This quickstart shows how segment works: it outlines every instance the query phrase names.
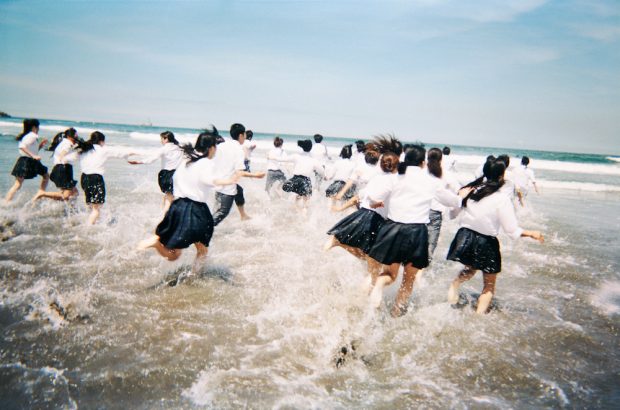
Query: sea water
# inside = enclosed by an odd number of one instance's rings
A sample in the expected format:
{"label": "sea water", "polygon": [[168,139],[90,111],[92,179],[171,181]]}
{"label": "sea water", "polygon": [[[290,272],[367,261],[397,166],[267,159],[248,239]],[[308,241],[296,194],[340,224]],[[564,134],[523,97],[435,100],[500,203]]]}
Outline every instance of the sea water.
{"label": "sea water", "polygon": [[[521,155],[529,155],[542,194],[530,192],[524,208],[516,207],[522,227],[540,230],[547,236],[544,245],[528,239],[515,240],[500,234],[503,259],[493,311],[485,316],[474,315],[473,300],[482,287],[480,275],[463,285],[461,294],[472,302],[457,310],[446,303],[447,288],[461,266],[444,258],[457,227],[456,221],[445,221],[432,265],[419,276],[407,315],[394,320],[388,313],[398,285],[387,288],[381,309],[371,309],[361,289],[366,266],[341,249],[322,250],[327,230],[344,215],[329,212],[323,190],[316,189],[305,216],[296,212],[293,197],[268,198],[261,179],[242,179],[250,220],[241,222],[235,209],[214,231],[207,263],[198,276],[185,279],[196,252],[188,248],[177,262],[168,262],[152,251],[136,252],[136,243],[153,233],[162,216],[162,196],[155,180],[160,164],[134,166],[115,158],[106,164],[107,200],[98,225],[86,226],[87,212],[81,192],[75,207],[48,200],[30,204],[40,180],[27,180],[11,204],[0,207],[0,222],[12,235],[0,245],[0,402],[1,408],[419,408],[613,408],[620,399],[620,357],[618,332],[620,312],[620,164],[603,156],[452,146],[459,178],[465,183],[488,154],[510,153],[515,164]],[[73,125],[85,139],[96,128],[106,133],[106,144],[132,147],[137,153],[157,149],[161,128],[62,121],[43,121],[40,135],[47,138]],[[0,190],[3,196],[15,180],[9,175],[17,156],[18,120],[0,121]],[[263,171],[274,134],[255,134],[258,147],[252,157],[252,170]],[[350,140],[325,138],[332,158]],[[193,141],[198,130],[172,129],[182,141]],[[285,136],[284,150],[295,153],[297,136]],[[43,152],[43,163],[51,169],[51,158]],[[167,283],[180,276],[176,287]]]}

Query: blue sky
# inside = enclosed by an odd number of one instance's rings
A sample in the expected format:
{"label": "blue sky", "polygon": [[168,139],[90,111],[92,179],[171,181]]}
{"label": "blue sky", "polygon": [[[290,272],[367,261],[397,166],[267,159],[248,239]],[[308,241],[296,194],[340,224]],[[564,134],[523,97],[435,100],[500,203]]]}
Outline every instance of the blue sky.
{"label": "blue sky", "polygon": [[620,153],[620,4],[616,1],[546,1],[542,0],[474,1],[389,1],[232,0],[163,2],[129,1],[0,1],[0,109],[16,116],[126,123],[197,127],[212,123],[223,129],[237,121],[257,131],[356,137],[391,132],[405,140],[458,144],[609,153]]}

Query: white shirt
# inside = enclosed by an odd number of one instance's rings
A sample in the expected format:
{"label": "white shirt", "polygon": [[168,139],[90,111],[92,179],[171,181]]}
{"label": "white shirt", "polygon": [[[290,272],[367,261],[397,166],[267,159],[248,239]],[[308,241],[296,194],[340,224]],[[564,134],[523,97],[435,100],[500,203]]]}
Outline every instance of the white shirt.
{"label": "white shirt", "polygon": [[512,171],[506,170],[505,172],[504,179],[504,183],[500,189],[500,191],[504,193],[511,199],[513,199],[515,195],[515,184],[513,181],[513,175]]}
{"label": "white shirt", "polygon": [[53,157],[53,161],[54,165],[63,164],[73,163],[77,158],[77,153],[74,149],[76,145],[66,138],[63,138],[54,151]]}
{"label": "white shirt", "polygon": [[250,159],[252,152],[256,147],[256,143],[248,139],[246,139],[242,145],[242,148],[244,152],[244,158],[248,160]]}
{"label": "white shirt", "polygon": [[356,166],[350,178],[357,186],[358,190],[361,190],[371,179],[377,175],[381,174],[383,172],[378,164],[374,165],[369,164],[365,162],[363,164]]}
{"label": "white shirt", "polygon": [[340,158],[329,168],[329,172],[327,173],[328,179],[333,179],[336,181],[340,180],[346,182],[351,176],[354,170],[355,164],[352,160]]}
{"label": "white shirt", "polygon": [[431,201],[436,197],[444,205],[452,207],[459,207],[461,203],[461,198],[443,187],[440,179],[433,177],[424,169],[417,166],[408,166],[405,173],[391,180],[392,184],[385,184],[382,190],[371,194],[371,200],[377,202],[389,200],[387,208],[387,218],[395,222],[404,223],[429,223],[429,217]]}
{"label": "white shirt", "polygon": [[33,155],[38,155],[39,149],[38,135],[33,132],[30,132],[24,136],[19,142],[18,147],[20,156],[28,156],[20,149],[24,148],[29,151]]}
{"label": "white shirt", "polygon": [[322,165],[324,165],[328,157],[327,147],[321,143],[314,143],[310,152],[311,156],[317,160]]}
{"label": "white shirt", "polygon": [[380,215],[385,219],[387,216],[387,211],[389,200],[385,201],[383,207],[373,209],[371,206],[371,198],[380,195],[381,190],[387,185],[391,186],[397,177],[397,173],[388,173],[382,172],[371,179],[365,187],[358,194],[360,201],[360,207],[374,211]]}
{"label": "white shirt", "polygon": [[536,183],[534,172],[526,166],[522,165],[516,168],[513,174],[513,178],[516,188],[518,189],[527,191],[532,183]]}
{"label": "white shirt", "polygon": [[289,157],[291,162],[294,162],[295,164],[293,171],[293,175],[300,175],[312,178],[315,171],[321,175],[325,174],[324,173],[322,163],[313,157],[308,153],[305,152],[301,154],[294,154]]}
{"label": "white shirt", "polygon": [[207,158],[204,158],[188,164],[183,160],[176,170],[173,177],[173,194],[175,198],[187,198],[198,202],[207,203],[210,197],[210,191],[215,185],[216,176],[215,161]]}
{"label": "white shirt", "polygon": [[470,229],[484,235],[493,236],[498,236],[500,227],[504,230],[504,232],[514,239],[520,237],[523,230],[519,227],[511,199],[500,190],[478,201],[468,199],[466,207],[461,208],[460,215],[460,226],[466,228]]}
{"label": "white shirt", "polygon": [[281,164],[276,160],[286,160],[287,156],[282,147],[274,147],[268,152],[267,157],[268,158],[267,167],[268,170],[281,170]]}
{"label": "white shirt", "polygon": [[177,145],[171,142],[167,142],[161,147],[156,150],[156,152],[151,155],[146,157],[142,162],[146,164],[154,162],[158,159],[161,159],[161,169],[168,170],[176,170],[183,160],[184,156],[183,150]]}
{"label": "white shirt", "polygon": [[[460,184],[457,179],[455,175],[451,172],[447,171],[443,171],[441,180],[440,178],[440,183],[443,188],[448,190],[456,194],[460,188]],[[435,211],[444,212],[447,208],[437,198],[433,198],[430,209]],[[434,179],[435,177],[431,175]]]}
{"label": "white shirt", "polygon": [[484,174],[484,173],[483,169],[485,164],[482,164],[475,170],[474,175],[474,179],[477,179],[483,176]]}
{"label": "white shirt", "polygon": [[444,155],[442,161],[442,167],[444,171],[455,171],[455,167],[456,161],[452,156]]}
{"label": "white shirt", "polygon": [[105,172],[104,163],[110,158],[127,158],[131,153],[127,148],[115,147],[111,147],[106,145],[102,146],[98,144],[94,144],[94,148],[84,153],[80,154],[80,166],[82,174],[98,174],[103,176]]}
{"label": "white shirt", "polygon": [[[217,145],[216,153],[213,159],[215,166],[217,178],[222,179],[231,179],[237,171],[241,171],[245,170],[244,159],[244,153],[241,145],[238,141],[231,138],[226,138],[224,142]],[[219,186],[215,188],[216,192],[228,195],[236,195],[237,191],[236,184],[233,185]]]}
{"label": "white shirt", "polygon": [[357,167],[362,165],[365,164],[365,153],[363,152],[354,152],[352,155],[352,159],[356,166]]}

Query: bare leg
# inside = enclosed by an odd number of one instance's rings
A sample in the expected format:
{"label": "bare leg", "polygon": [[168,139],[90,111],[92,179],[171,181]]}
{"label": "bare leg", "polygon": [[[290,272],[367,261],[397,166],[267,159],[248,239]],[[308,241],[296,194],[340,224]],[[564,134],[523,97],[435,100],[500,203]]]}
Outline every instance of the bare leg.
{"label": "bare leg", "polygon": [[162,256],[166,258],[170,261],[174,261],[181,255],[182,251],[179,249],[169,249],[164,246],[159,240],[159,236],[155,235],[146,239],[142,241],[138,244],[137,250],[144,250],[152,247]]}
{"label": "bare leg", "polygon": [[97,222],[98,219],[100,214],[100,209],[102,204],[88,204],[91,208],[91,213],[89,216],[88,220],[88,224],[93,225]]}
{"label": "bare leg", "polygon": [[487,313],[488,309],[494,293],[497,274],[485,273],[483,275],[483,281],[484,285],[482,293],[479,297],[478,302],[476,313],[481,314]]}
{"label": "bare leg", "polygon": [[237,206],[240,216],[241,220],[247,220],[252,218],[248,215],[247,214],[244,209],[244,208],[243,204],[242,206]]}
{"label": "bare leg", "polygon": [[167,193],[164,195],[163,206],[164,213],[168,211],[169,208],[174,199],[173,195],[169,193]]}
{"label": "bare leg", "polygon": [[407,311],[407,307],[412,291],[418,269],[414,267],[411,263],[407,263],[404,268],[403,280],[397,294],[391,313],[392,317],[398,317],[403,315]]}
{"label": "bare leg", "polygon": [[393,283],[398,275],[399,263],[395,263],[388,266],[385,266],[383,271],[380,276],[376,279],[374,287],[370,294],[370,302],[373,307],[377,308],[380,306],[383,296],[383,288]]}
{"label": "bare leg", "polygon": [[365,260],[366,258],[368,272],[369,274],[363,283],[362,290],[366,295],[370,295],[371,292],[376,283],[377,280],[381,272],[381,264],[374,259],[366,255]]}
{"label": "bare leg", "polygon": [[201,266],[206,262],[208,251],[208,247],[201,243],[198,242],[194,244],[196,248],[197,252],[192,271],[192,273],[197,274]]}
{"label": "bare leg", "polygon": [[461,284],[466,281],[470,280],[475,274],[477,270],[470,266],[465,266],[454,280],[450,286],[448,292],[448,302],[451,304],[455,304],[458,302],[459,294],[458,290]]}
{"label": "bare leg", "polygon": [[40,191],[45,191],[49,181],[49,175],[47,172],[46,174],[42,176],[42,180],[40,184]]}
{"label": "bare leg", "polygon": [[6,202],[10,202],[13,198],[16,192],[20,189],[21,189],[24,179],[25,178],[20,177],[16,177],[16,180],[13,186],[10,188],[5,197]]}
{"label": "bare leg", "polygon": [[51,192],[43,191],[39,190],[35,196],[33,197],[33,201],[37,201],[39,199],[44,198],[48,198],[56,200],[66,200],[64,192],[72,192],[70,191],[65,190],[58,192]]}
{"label": "bare leg", "polygon": [[331,235],[328,240],[324,245],[323,249],[326,251],[332,248],[337,246],[343,248],[354,256],[361,259],[366,259],[366,255],[363,251],[358,248],[352,247],[341,243],[334,237],[336,236]]}

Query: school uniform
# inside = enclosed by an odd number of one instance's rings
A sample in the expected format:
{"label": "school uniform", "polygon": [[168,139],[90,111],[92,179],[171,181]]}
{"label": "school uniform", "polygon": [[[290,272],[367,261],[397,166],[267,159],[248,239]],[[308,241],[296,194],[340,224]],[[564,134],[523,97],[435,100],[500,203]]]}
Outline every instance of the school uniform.
{"label": "school uniform", "polygon": [[519,227],[511,199],[500,190],[478,201],[468,200],[467,205],[460,210],[460,228],[451,244],[447,258],[449,260],[457,261],[487,273],[497,273],[501,271],[501,256],[499,242],[497,238],[500,228],[513,239],[519,238],[523,230]]}
{"label": "school uniform", "polygon": [[60,190],[72,190],[77,185],[77,181],[73,179],[73,167],[72,163],[77,159],[77,152],[74,150],[76,145],[66,138],[63,138],[54,151],[53,158],[54,166],[50,175],[50,179]]}
{"label": "school uniform", "polygon": [[325,165],[326,165],[328,158],[328,151],[326,146],[322,143],[314,143],[309,154],[319,163],[322,168],[323,172],[316,172],[314,173],[316,181],[317,188],[319,188],[324,176]]}
{"label": "school uniform", "polygon": [[283,184],[282,189],[286,192],[292,192],[300,196],[312,196],[312,189],[311,176],[316,173],[322,177],[324,176],[324,172],[322,164],[308,153],[304,152],[304,153],[292,155],[288,161],[294,162],[293,177],[288,180]]}
{"label": "school uniform", "polygon": [[85,200],[87,204],[101,204],[105,203],[106,191],[104,178],[105,168],[105,162],[111,158],[127,158],[131,153],[124,148],[116,147],[111,147],[106,145],[102,146],[98,144],[94,144],[92,149],[80,154],[80,167],[82,172],[81,177],[81,186],[85,194]]}
{"label": "school uniform", "polygon": [[[218,144],[214,159],[213,159],[218,178],[227,180],[232,178],[239,171],[245,171],[243,148],[238,141],[231,138],[226,138],[222,143]],[[243,206],[245,203],[243,188],[238,185],[228,185],[215,188],[215,199],[218,207],[213,216],[215,227],[229,214],[233,202],[238,206]]]}
{"label": "school uniform", "polygon": [[200,243],[208,247],[214,230],[214,221],[207,203],[211,194],[211,189],[215,187],[215,162],[207,158],[203,158],[197,161],[187,164],[183,163],[177,168],[173,178],[174,194],[175,198],[165,216],[156,229],[156,234],[160,237],[159,241],[168,249],[184,249],[195,243]]}
{"label": "school uniform", "polygon": [[168,142],[161,146],[155,153],[145,158],[142,162],[146,164],[154,162],[159,158],[161,161],[161,169],[158,174],[158,182],[161,192],[165,194],[172,194],[173,190],[173,176],[176,170],[183,160],[183,150],[176,144]]}
{"label": "school uniform", "polygon": [[[338,194],[345,185],[347,180],[349,180],[355,168],[355,163],[350,159],[341,158],[335,162],[328,175],[326,179],[333,179],[333,182],[328,187],[325,192],[327,197],[332,197]],[[355,195],[355,188],[352,187],[344,194],[343,199],[347,200],[351,198]]]}
{"label": "school uniform", "polygon": [[371,200],[376,202],[390,200],[387,204],[387,220],[378,231],[376,240],[369,252],[369,256],[386,265],[397,263],[405,264],[410,263],[416,268],[421,269],[428,266],[428,234],[427,227],[431,202],[436,197],[442,204],[452,207],[460,207],[461,200],[458,196],[442,187],[440,180],[429,175],[426,169],[415,166],[408,166],[404,175],[399,175],[388,184],[384,184],[383,190],[371,196]]}
{"label": "school uniform", "polygon": [[20,156],[17,160],[10,174],[18,178],[33,179],[37,175],[44,176],[48,170],[41,162],[25,154],[21,149],[25,149],[33,155],[38,155],[39,147],[38,135],[33,132],[28,132],[19,142],[18,146],[19,150],[18,151]]}
{"label": "school uniform", "polygon": [[371,206],[371,197],[376,196],[375,192],[379,193],[385,184],[391,185],[391,182],[397,175],[388,173],[383,173],[374,177],[359,194],[360,202],[360,208],[355,212],[342,219],[327,232],[329,235],[333,235],[341,244],[360,249],[367,254],[375,242],[379,230],[385,220],[386,212],[386,206],[374,209]]}
{"label": "school uniform", "polygon": [[527,196],[531,185],[536,182],[534,171],[527,167],[523,165],[519,165],[515,170],[513,174],[515,189],[519,191],[523,196]]}
{"label": "school uniform", "polygon": [[[436,248],[441,229],[443,218],[443,214],[448,208],[441,203],[437,198],[433,198],[430,209],[429,218],[429,224],[427,225],[429,240],[429,259],[432,259],[432,256]],[[456,194],[460,188],[460,184],[454,175],[450,171],[443,170],[440,182],[444,189],[448,189]]]}
{"label": "school uniform", "polygon": [[242,145],[242,148],[244,152],[244,163],[245,171],[250,172],[250,165],[252,152],[256,147],[256,143],[246,138],[246,139]]}
{"label": "school uniform", "polygon": [[281,165],[279,161],[284,161],[287,159],[287,155],[284,151],[282,147],[274,147],[268,152],[267,157],[267,172],[265,188],[266,191],[270,191],[270,190],[274,183],[279,182],[284,183],[287,179],[282,169]]}

